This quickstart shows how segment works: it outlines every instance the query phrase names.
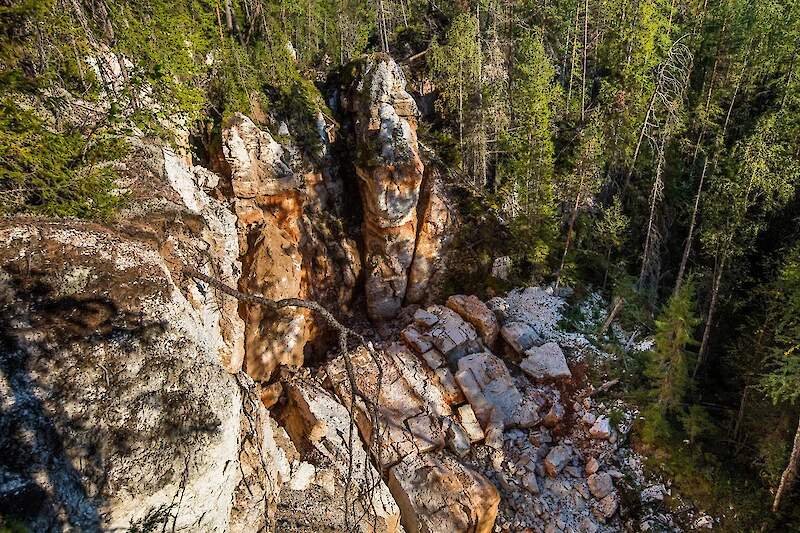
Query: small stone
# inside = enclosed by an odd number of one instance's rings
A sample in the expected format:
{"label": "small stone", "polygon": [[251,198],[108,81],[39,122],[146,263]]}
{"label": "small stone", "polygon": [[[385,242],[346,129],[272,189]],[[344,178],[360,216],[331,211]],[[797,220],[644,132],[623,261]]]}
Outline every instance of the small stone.
{"label": "small stone", "polygon": [[463,405],[458,408],[458,415],[462,426],[471,442],[477,442],[483,440],[485,436],[484,432],[477,420],[474,412],[471,406],[468,403],[467,405]]}
{"label": "small stone", "polygon": [[510,277],[512,265],[512,259],[508,256],[502,256],[494,259],[492,266],[491,273],[492,277],[504,281],[508,281]]}
{"label": "small stone", "polygon": [[590,412],[586,412],[581,419],[582,423],[583,423],[588,426],[591,426],[596,422],[597,418],[595,414]]}
{"label": "small stone", "polygon": [[570,465],[569,465],[564,468],[564,472],[565,472],[571,476],[571,477],[578,478],[582,477],[581,471],[578,467]]}
{"label": "small stone", "polygon": [[589,430],[589,433],[592,438],[599,439],[606,439],[610,436],[611,432],[610,420],[605,416],[600,416],[595,422]]}
{"label": "small stone", "polygon": [[453,453],[459,457],[462,458],[468,454],[470,450],[470,440],[463,427],[457,422],[451,419],[447,419],[445,423],[445,436],[448,446]]}
{"label": "small stone", "polygon": [[540,491],[536,476],[533,472],[528,472],[523,478],[523,485],[527,491],[534,495],[538,495]]}
{"label": "small stone", "polygon": [[598,527],[590,518],[586,517],[579,525],[579,531],[582,533],[597,533]]}
{"label": "small stone", "polygon": [[586,464],[585,469],[586,474],[589,475],[595,474],[599,469],[600,465],[598,460],[592,456]]}
{"label": "small stone", "polygon": [[613,480],[609,474],[604,472],[605,473],[596,473],[589,476],[587,482],[591,493],[595,498],[600,499],[604,498],[614,490]]}
{"label": "small stone", "polygon": [[551,478],[555,478],[561,471],[567,463],[572,454],[572,449],[563,445],[558,445],[551,449],[544,461],[544,467],[547,473]]}
{"label": "small stone", "polygon": [[543,423],[547,428],[552,428],[559,424],[564,417],[565,411],[562,405],[558,402],[554,402],[550,409],[543,419]]}

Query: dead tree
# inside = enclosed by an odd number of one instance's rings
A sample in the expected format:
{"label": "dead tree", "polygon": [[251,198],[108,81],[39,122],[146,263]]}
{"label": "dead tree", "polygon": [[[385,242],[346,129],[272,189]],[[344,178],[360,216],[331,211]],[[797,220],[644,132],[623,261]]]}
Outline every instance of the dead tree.
{"label": "dead tree", "polygon": [[[356,509],[349,504],[349,490],[352,483],[353,463],[353,446],[355,439],[356,424],[355,419],[356,399],[360,400],[365,407],[372,427],[370,435],[369,449],[375,452],[377,472],[382,472],[382,449],[380,423],[378,407],[383,376],[383,369],[378,355],[371,343],[362,336],[339,322],[331,313],[317,302],[298,298],[289,298],[275,301],[258,295],[242,292],[213,277],[209,276],[194,268],[180,264],[181,272],[186,276],[203,282],[215,289],[242,302],[262,306],[276,312],[288,308],[301,308],[308,309],[320,316],[327,325],[337,333],[339,348],[345,364],[346,373],[350,388],[351,398],[347,407],[350,417],[350,427],[348,439],[348,472],[344,492],[345,520],[347,531],[358,531],[358,522],[361,517],[356,516]],[[377,369],[377,393],[374,398],[369,397],[360,390],[356,382],[348,344],[351,339],[367,350]],[[362,487],[362,492],[366,490],[366,496],[362,495],[362,500],[372,507],[373,501],[371,494],[380,482],[380,479],[370,480],[367,487]],[[374,518],[376,514],[372,508]]]}

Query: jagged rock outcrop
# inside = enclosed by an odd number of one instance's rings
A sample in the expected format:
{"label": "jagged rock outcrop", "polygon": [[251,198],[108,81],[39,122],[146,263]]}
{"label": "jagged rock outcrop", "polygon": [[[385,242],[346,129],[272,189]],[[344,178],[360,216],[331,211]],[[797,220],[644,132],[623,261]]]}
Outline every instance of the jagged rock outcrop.
{"label": "jagged rock outcrop", "polygon": [[91,223],[11,219],[0,224],[0,283],[2,347],[0,354],[0,399],[3,406],[0,436],[0,475],[4,515],[17,518],[37,531],[71,529],[89,531],[150,526],[211,531],[245,531],[268,526],[282,479],[280,450],[251,379],[237,371],[244,340],[234,300],[180,274],[180,264],[189,264],[235,284],[239,272],[233,215],[199,189],[192,170],[162,148],[137,141],[134,154],[121,169],[122,181],[134,199],[112,228]]}
{"label": "jagged rock outcrop", "polygon": [[[343,99],[344,109],[352,115],[357,155],[354,165],[358,176],[364,213],[363,233],[365,254],[366,293],[368,311],[371,318],[378,320],[393,318],[398,313],[406,295],[409,272],[414,256],[417,228],[417,210],[424,170],[416,134],[418,112],[415,102],[405,88],[406,82],[402,70],[387,54],[374,54],[364,59],[357,67],[359,71],[348,93]],[[415,285],[423,282],[416,276]],[[430,222],[435,225],[435,215]],[[431,210],[439,208],[431,204]]]}
{"label": "jagged rock outcrop", "polygon": [[[329,164],[312,163],[296,146],[279,144],[265,128],[260,128],[244,115],[236,114],[224,126],[222,136],[223,153],[230,169],[231,200],[237,219],[240,252],[244,258],[241,290],[274,299],[293,297],[315,299],[331,310],[347,311],[361,266],[356,245],[343,231],[339,216],[343,209],[342,186],[332,173],[323,171]],[[268,380],[280,365],[296,369],[302,365],[307,344],[318,337],[320,326],[308,311],[292,309],[274,313],[254,305],[244,305],[246,335],[247,372],[257,380]],[[323,148],[320,157],[327,162],[328,127],[320,116],[320,142]]]}

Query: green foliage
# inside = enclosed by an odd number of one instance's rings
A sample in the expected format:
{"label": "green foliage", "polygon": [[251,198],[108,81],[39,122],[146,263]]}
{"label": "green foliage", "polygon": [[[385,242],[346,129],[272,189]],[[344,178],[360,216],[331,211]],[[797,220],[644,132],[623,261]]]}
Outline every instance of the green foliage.
{"label": "green foliage", "polygon": [[696,318],[694,308],[694,287],[692,281],[687,281],[669,300],[656,321],[655,345],[651,357],[651,362],[645,373],[654,382],[653,397],[655,403],[663,413],[678,413],[683,410],[684,401],[691,387],[691,381],[689,373],[693,357],[691,353],[687,351],[687,347],[696,344],[693,338],[693,331],[700,321]]}

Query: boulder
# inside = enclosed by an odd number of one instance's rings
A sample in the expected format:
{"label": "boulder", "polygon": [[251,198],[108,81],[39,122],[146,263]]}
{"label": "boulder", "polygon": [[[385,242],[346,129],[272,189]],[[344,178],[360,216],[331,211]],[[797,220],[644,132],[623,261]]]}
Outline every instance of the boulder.
{"label": "boulder", "polygon": [[492,346],[496,340],[499,332],[499,325],[496,317],[482,301],[474,296],[455,295],[449,297],[447,301],[447,307],[453,310],[457,313],[465,320],[474,326],[488,346]]}
{"label": "boulder", "polygon": [[571,378],[572,376],[570,369],[567,365],[565,357],[560,347],[555,342],[550,342],[538,347],[534,347],[525,351],[526,358],[520,364],[520,368],[529,375],[535,379],[548,379]]}
{"label": "boulder", "polygon": [[401,510],[402,525],[407,533],[440,533],[463,532],[492,533],[500,497],[494,485],[482,475],[462,464],[445,452],[436,452],[427,454],[413,453],[407,455],[389,471],[389,486]]}
{"label": "boulder", "polygon": [[548,476],[555,478],[566,465],[571,458],[573,451],[571,447],[564,445],[559,445],[552,448],[544,459],[544,467]]}
{"label": "boulder", "polygon": [[598,499],[602,499],[614,490],[614,485],[611,477],[608,473],[602,472],[604,473],[596,473],[589,476],[587,481],[591,494]]}
{"label": "boulder", "polygon": [[474,328],[460,317],[457,313],[446,307],[437,305],[427,308],[429,312],[438,317],[438,322],[430,329],[430,335],[433,340],[433,344],[443,353],[447,354],[450,350],[463,343],[473,340],[477,338],[477,334]]}
{"label": "boulder", "polygon": [[508,281],[510,278],[512,266],[512,259],[508,256],[502,256],[494,259],[491,270],[491,276],[502,281]]}
{"label": "boulder", "polygon": [[[360,439],[354,439],[350,456],[349,444],[350,416],[346,408],[318,384],[311,380],[295,379],[287,385],[287,402],[280,414],[280,419],[302,457],[318,463],[317,471],[301,490],[307,490],[310,483],[323,484],[330,479],[331,487],[315,493],[316,505],[311,511],[297,517],[304,527],[310,528],[343,530],[347,529],[345,503],[350,507],[357,521],[349,524],[364,533],[373,532],[393,533],[399,530],[400,511],[387,487],[368,459]],[[348,492],[349,500],[345,502],[345,483],[349,478],[351,483]],[[373,488],[362,492],[361,488],[368,485]]]}
{"label": "boulder", "polygon": [[524,354],[525,351],[542,343],[543,341],[536,330],[528,324],[523,322],[511,322],[506,324],[500,329],[500,333],[503,339],[519,354]]}
{"label": "boulder", "polygon": [[470,355],[459,360],[459,369],[455,377],[485,431],[494,417],[498,417],[501,428],[514,426],[530,427],[538,421],[538,407],[534,402],[523,399],[504,363],[490,352]]}

